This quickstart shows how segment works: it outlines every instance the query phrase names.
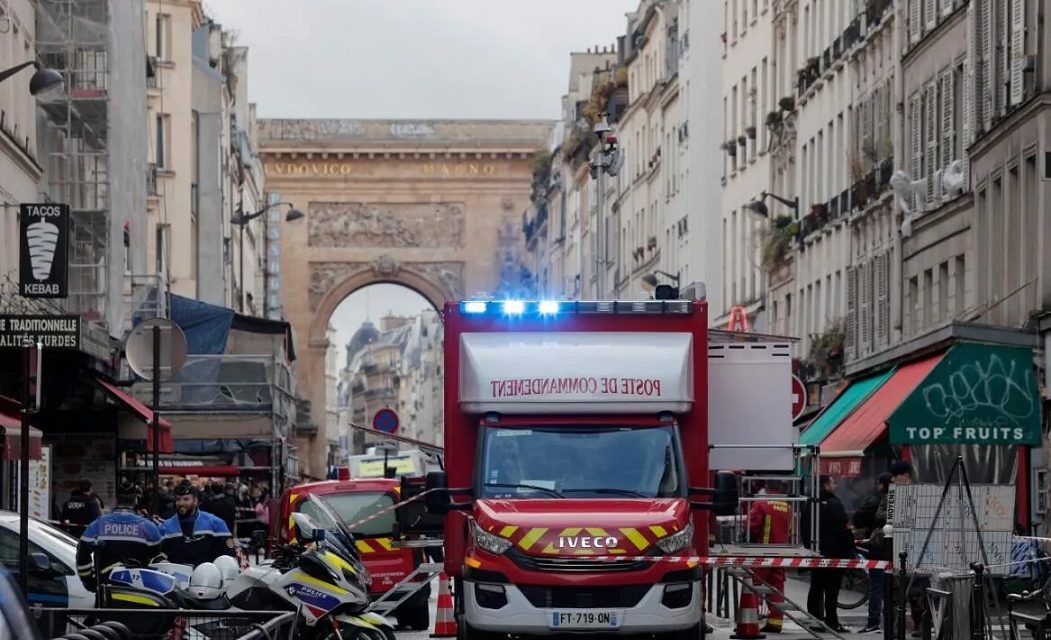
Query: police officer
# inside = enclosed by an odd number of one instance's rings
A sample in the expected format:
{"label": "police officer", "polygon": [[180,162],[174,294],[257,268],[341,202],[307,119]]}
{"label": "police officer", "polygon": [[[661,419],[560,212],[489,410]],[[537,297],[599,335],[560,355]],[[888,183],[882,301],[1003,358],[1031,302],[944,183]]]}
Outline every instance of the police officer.
{"label": "police officer", "polygon": [[72,492],[69,500],[64,503],[61,511],[60,520],[68,527],[68,531],[74,535],[83,534],[87,526],[99,518],[101,514],[97,501],[91,496],[92,484],[89,480],[81,480]]}
{"label": "police officer", "polygon": [[218,557],[223,555],[234,556],[234,541],[228,528],[223,520],[212,514],[200,510],[197,489],[189,480],[183,480],[175,489],[177,513],[161,524],[162,549],[170,562],[195,566],[207,562],[212,562]]}
{"label": "police officer", "polygon": [[135,486],[125,480],[117,489],[117,505],[112,513],[101,516],[89,525],[78,543],[76,560],[78,573],[85,588],[94,592],[97,586],[95,569],[97,565],[100,576],[116,565],[145,566],[160,553],[161,536],[158,528],[152,521],[137,514],[135,510],[138,493]]}

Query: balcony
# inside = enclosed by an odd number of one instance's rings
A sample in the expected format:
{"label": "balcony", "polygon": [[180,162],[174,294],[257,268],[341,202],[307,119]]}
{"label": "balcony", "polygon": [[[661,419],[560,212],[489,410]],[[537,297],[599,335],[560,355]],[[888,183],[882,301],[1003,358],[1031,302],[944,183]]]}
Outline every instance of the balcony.
{"label": "balcony", "polygon": [[[238,354],[220,354],[216,355],[190,355],[175,380],[161,383],[161,396],[162,410],[171,413],[248,414],[274,414],[293,417],[295,409],[290,368],[271,354],[246,355]],[[147,381],[133,383],[132,392],[135,397],[148,405],[152,403],[152,383]]]}

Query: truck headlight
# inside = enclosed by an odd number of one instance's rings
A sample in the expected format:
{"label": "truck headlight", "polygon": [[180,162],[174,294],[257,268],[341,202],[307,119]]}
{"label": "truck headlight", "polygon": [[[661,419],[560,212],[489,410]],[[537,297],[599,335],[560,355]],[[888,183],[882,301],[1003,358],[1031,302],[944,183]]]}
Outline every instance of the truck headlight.
{"label": "truck headlight", "polygon": [[657,541],[656,544],[660,550],[667,554],[672,554],[677,553],[689,547],[693,539],[693,525],[691,521],[685,528],[680,531],[665,537]]}
{"label": "truck headlight", "polygon": [[483,550],[496,555],[502,554],[508,550],[512,544],[510,540],[485,531],[476,522],[472,522],[472,531],[474,539],[476,545]]}

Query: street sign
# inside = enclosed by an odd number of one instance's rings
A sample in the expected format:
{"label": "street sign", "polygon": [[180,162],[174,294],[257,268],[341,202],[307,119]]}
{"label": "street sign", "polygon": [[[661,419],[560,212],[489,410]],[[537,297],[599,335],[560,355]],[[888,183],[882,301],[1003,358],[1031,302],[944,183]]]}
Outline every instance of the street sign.
{"label": "street sign", "polygon": [[792,375],[792,416],[793,420],[798,419],[802,414],[806,406],[806,389],[804,384],[799,377]]}
{"label": "street sign", "polygon": [[75,350],[80,348],[80,316],[50,315],[0,315],[0,348],[24,348],[35,347],[39,341],[45,349],[66,349]]}
{"label": "street sign", "polygon": [[68,295],[69,239],[70,208],[67,204],[47,203],[25,203],[20,205],[20,251],[19,294],[27,298],[64,298]]}
{"label": "street sign", "polygon": [[372,422],[374,429],[381,432],[391,434],[396,433],[400,424],[398,415],[395,411],[389,408],[384,408],[377,411],[374,416]]}
{"label": "street sign", "polygon": [[152,318],[141,323],[132,330],[125,343],[125,351],[129,365],[136,374],[147,380],[153,380],[153,327],[160,327],[160,360],[158,365],[161,380],[169,380],[177,374],[186,362],[187,352],[187,344],[185,336],[179,327],[173,322],[164,318]]}

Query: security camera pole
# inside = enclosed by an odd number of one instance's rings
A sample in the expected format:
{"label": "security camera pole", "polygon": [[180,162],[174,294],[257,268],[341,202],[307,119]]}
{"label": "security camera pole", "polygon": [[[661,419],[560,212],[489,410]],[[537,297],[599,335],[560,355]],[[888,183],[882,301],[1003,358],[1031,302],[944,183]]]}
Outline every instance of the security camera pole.
{"label": "security camera pole", "polygon": [[589,162],[590,173],[592,178],[597,180],[597,223],[596,227],[598,255],[596,259],[596,297],[601,300],[605,297],[605,271],[608,265],[607,231],[604,224],[604,200],[605,192],[604,175],[616,176],[620,168],[621,160],[617,140],[608,122],[608,113],[604,113],[600,122],[596,123],[593,130],[601,146],[596,158]]}

